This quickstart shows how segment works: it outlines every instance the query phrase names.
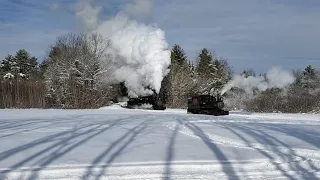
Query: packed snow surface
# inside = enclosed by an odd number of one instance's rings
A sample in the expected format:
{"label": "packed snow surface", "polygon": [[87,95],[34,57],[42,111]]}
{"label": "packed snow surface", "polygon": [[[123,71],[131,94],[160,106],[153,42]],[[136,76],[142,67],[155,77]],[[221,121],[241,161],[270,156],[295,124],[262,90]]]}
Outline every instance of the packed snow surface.
{"label": "packed snow surface", "polygon": [[217,179],[221,180],[260,179],[320,179],[320,115],[290,114],[268,114],[232,112],[229,116],[221,116],[197,115],[187,114],[186,110],[170,109],[165,111],[137,110],[124,109],[119,106],[112,106],[95,110],[0,110],[0,180],[20,180],[43,179],[47,180],[58,179],[80,179],[84,180],[91,179]]}

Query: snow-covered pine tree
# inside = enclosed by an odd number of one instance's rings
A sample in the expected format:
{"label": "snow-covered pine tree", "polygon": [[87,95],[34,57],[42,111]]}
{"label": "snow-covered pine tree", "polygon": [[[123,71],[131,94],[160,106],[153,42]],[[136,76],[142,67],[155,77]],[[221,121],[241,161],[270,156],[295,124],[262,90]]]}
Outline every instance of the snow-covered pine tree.
{"label": "snow-covered pine tree", "polygon": [[198,85],[198,90],[197,90],[199,94],[215,94],[219,92],[222,87],[231,77],[231,70],[226,60],[216,58],[214,55],[205,48],[204,47],[198,55],[197,60],[196,70],[198,75],[197,83]]}
{"label": "snow-covered pine tree", "polygon": [[164,89],[166,89],[167,100],[166,101],[169,107],[185,107],[188,96],[191,92],[193,87],[195,86],[194,84],[193,77],[192,68],[189,63],[188,56],[187,58],[186,54],[183,49],[180,45],[175,44],[172,49],[171,52],[171,61],[170,72],[167,76],[163,81]]}
{"label": "snow-covered pine tree", "polygon": [[31,56],[25,49],[21,49],[17,51],[15,56],[11,55],[6,56],[0,63],[1,74],[2,78],[5,74],[10,73],[16,77],[17,78],[21,78],[26,79],[24,78],[30,79],[34,79],[38,78],[38,63],[36,58]]}

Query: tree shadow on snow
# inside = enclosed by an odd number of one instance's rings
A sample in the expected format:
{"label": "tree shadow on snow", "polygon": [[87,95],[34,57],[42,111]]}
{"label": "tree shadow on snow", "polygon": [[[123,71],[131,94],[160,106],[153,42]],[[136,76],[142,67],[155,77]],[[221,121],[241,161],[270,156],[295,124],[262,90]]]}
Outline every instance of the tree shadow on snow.
{"label": "tree shadow on snow", "polygon": [[168,146],[167,147],[166,159],[164,177],[163,179],[166,180],[170,180],[171,178],[172,169],[171,168],[172,162],[174,159],[174,147],[176,140],[180,127],[181,123],[182,124],[181,120],[178,119],[170,137]]}
{"label": "tree shadow on snow", "polygon": [[43,128],[49,127],[54,125],[68,123],[76,122],[80,122],[82,121],[78,119],[84,116],[80,115],[69,115],[71,116],[66,116],[62,118],[60,117],[55,117],[40,119],[24,119],[0,120],[0,138],[3,138],[23,133],[30,132]]}
{"label": "tree shadow on snow", "polygon": [[[227,157],[226,156],[220,149],[217,145],[212,142],[212,141],[205,133],[201,128],[192,123],[185,123],[186,127],[188,127],[194,134],[200,138],[203,142],[212,152],[215,157],[223,164],[222,162],[224,162],[228,161]],[[235,172],[232,166],[222,166],[222,169],[223,171],[227,176],[229,180],[238,180],[239,178]]]}
{"label": "tree shadow on snow", "polygon": [[[136,126],[132,128],[127,130],[123,135],[114,141],[101,153],[90,163],[91,165],[84,174],[81,179],[85,180],[94,178],[95,179],[99,179],[103,176],[106,175],[107,169],[116,158],[132,143],[133,143],[136,138],[140,135],[140,136],[144,136],[146,132],[143,131],[148,127],[148,123],[153,122],[147,119],[142,122]],[[99,170],[98,172],[94,172],[97,167]]]}
{"label": "tree shadow on snow", "polygon": [[[318,148],[320,148],[320,131],[319,129],[317,130],[318,132],[303,130],[305,131],[301,131],[301,128],[295,128],[294,126],[290,125],[280,125],[274,126],[266,124],[259,124],[258,126],[274,131],[278,132],[294,137],[303,141]],[[320,125],[318,125],[318,128],[320,128]]]}
{"label": "tree shadow on snow", "polygon": [[[290,170],[301,172],[300,174],[303,179],[315,179],[317,178],[314,173],[304,168],[300,165],[298,161],[296,162],[292,159],[295,157],[299,157],[303,161],[307,161],[312,170],[319,171],[319,169],[315,167],[312,163],[305,158],[300,156],[296,154],[294,150],[288,145],[279,139],[261,130],[252,128],[247,126],[234,123],[226,123],[228,124],[218,123],[223,126],[231,132],[238,137],[244,142],[245,142],[247,146],[252,148],[259,152],[267,158],[268,158],[273,165],[286,177],[293,180],[296,178],[289,174],[279,163],[275,162],[277,159],[275,158],[280,158],[284,162],[290,162]],[[261,144],[262,148],[257,147],[252,145],[250,140],[241,134],[245,134],[254,139]],[[257,124],[254,125],[257,126]],[[285,152],[284,150],[285,147]]]}
{"label": "tree shadow on snow", "polygon": [[[49,120],[26,120],[28,123],[23,124],[22,122],[17,123],[17,122],[11,124],[5,127],[0,127],[1,130],[1,128],[5,129],[5,131],[1,131],[0,129],[0,139],[3,138],[9,137],[15,135],[21,134],[22,133],[31,132],[35,130],[39,130],[40,129],[50,127],[59,124],[60,122],[53,121],[55,122],[53,122]],[[44,125],[40,125],[43,123],[45,123]],[[33,122],[28,122],[28,121],[32,121]],[[16,126],[14,125],[12,124],[16,124]],[[2,134],[4,135],[1,135]]]}
{"label": "tree shadow on snow", "polygon": [[[27,179],[38,179],[38,172],[53,163],[54,161],[70,152],[84,143],[88,142],[89,140],[114,127],[123,124],[130,123],[130,120],[136,117],[132,117],[122,119],[108,120],[97,123],[91,123],[82,125],[78,125],[74,126],[71,130],[67,130],[35,140],[20,146],[11,149],[0,153],[0,161],[5,160],[19,153],[22,153],[27,150],[38,147],[41,148],[42,145],[49,144],[45,148],[24,159],[13,165],[7,170],[0,171],[0,174],[5,174],[15,170],[27,164],[34,163],[30,166],[35,166],[40,168],[34,169],[31,174]],[[135,118],[140,118],[144,116],[140,116]]]}

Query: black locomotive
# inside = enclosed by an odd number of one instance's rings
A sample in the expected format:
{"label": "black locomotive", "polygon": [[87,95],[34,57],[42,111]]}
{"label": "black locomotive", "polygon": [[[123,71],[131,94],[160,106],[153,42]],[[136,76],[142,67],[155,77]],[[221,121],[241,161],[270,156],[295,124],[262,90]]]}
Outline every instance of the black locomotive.
{"label": "black locomotive", "polygon": [[152,94],[154,95],[145,96],[141,96],[136,98],[130,98],[127,102],[127,108],[134,109],[138,109],[136,108],[142,109],[146,109],[161,110],[165,110],[166,108],[165,104],[160,96],[156,94]]}
{"label": "black locomotive", "polygon": [[214,96],[208,95],[196,95],[198,96],[193,96],[189,98],[188,99],[188,106],[187,111],[188,113],[197,114],[208,114],[216,116],[227,115],[229,115],[229,111],[224,110],[224,103],[221,96],[219,95]]}

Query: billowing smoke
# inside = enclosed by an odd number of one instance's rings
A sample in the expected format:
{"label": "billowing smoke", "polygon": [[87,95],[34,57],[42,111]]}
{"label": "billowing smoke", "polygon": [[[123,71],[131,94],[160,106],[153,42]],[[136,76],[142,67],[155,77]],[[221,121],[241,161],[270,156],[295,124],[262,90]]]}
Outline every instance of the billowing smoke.
{"label": "billowing smoke", "polygon": [[245,76],[238,75],[234,76],[232,80],[227,83],[224,87],[221,92],[222,96],[224,94],[232,88],[235,87],[242,89],[248,94],[252,94],[252,92],[253,88],[257,88],[260,91],[264,91],[269,88],[283,88],[294,82],[295,79],[292,73],[285,71],[278,67],[274,67],[266,73],[266,78],[262,76],[256,77],[250,76],[246,78]]}
{"label": "billowing smoke", "polygon": [[77,11],[77,17],[82,20],[83,25],[88,25],[89,33],[97,33],[111,40],[113,52],[117,54],[113,60],[117,67],[114,71],[113,76],[119,82],[125,82],[125,84],[128,89],[129,96],[147,95],[153,93],[150,88],[154,90],[158,93],[161,87],[161,83],[165,75],[169,72],[168,68],[170,64],[170,53],[169,46],[165,39],[165,35],[164,31],[156,27],[143,24],[132,19],[123,11],[119,12],[115,17],[106,20],[102,20],[98,17],[101,9],[92,7],[92,0],[80,1]]}

